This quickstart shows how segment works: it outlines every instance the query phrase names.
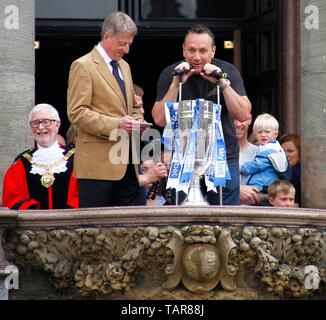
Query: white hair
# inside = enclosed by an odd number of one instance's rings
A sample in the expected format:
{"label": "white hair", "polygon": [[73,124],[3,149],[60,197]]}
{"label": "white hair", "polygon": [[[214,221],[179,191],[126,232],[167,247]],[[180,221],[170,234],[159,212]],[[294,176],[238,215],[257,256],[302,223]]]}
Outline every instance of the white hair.
{"label": "white hair", "polygon": [[29,114],[29,121],[33,120],[32,119],[32,116],[33,114],[38,112],[45,111],[49,113],[49,117],[54,120],[60,121],[59,113],[58,112],[52,105],[45,103],[40,103],[42,104],[38,104],[33,107]]}
{"label": "white hair", "polygon": [[267,113],[265,113],[258,116],[257,117],[254,122],[253,129],[254,132],[257,132],[258,130],[265,129],[269,129],[277,131],[279,130],[279,124],[275,117]]}

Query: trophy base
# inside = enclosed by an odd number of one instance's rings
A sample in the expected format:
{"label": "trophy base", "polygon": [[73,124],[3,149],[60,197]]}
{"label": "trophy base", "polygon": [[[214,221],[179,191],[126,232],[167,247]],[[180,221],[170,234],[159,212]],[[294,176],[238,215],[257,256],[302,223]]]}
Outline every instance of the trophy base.
{"label": "trophy base", "polygon": [[203,196],[199,186],[191,186],[187,197],[182,204],[184,206],[209,206],[209,204],[205,198]]}

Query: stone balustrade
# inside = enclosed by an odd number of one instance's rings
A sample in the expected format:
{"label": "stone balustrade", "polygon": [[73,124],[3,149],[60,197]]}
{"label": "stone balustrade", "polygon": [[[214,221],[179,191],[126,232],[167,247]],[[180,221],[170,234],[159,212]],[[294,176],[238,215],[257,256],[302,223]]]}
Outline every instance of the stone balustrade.
{"label": "stone balustrade", "polygon": [[0,210],[0,235],[3,239],[0,260],[1,279],[10,276],[5,266],[16,265],[19,271],[19,289],[9,291],[9,299],[47,298],[128,299],[277,299],[299,298],[325,299],[326,265],[326,210],[242,206],[238,207],[218,206],[199,207],[127,207],[86,209],[82,210],[14,211],[4,209]]}

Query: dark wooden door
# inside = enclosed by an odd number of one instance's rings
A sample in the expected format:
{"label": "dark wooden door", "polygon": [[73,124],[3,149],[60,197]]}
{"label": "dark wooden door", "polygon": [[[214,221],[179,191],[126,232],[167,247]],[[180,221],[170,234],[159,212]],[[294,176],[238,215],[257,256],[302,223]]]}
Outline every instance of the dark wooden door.
{"label": "dark wooden door", "polygon": [[243,40],[244,60],[242,72],[244,76],[247,93],[253,105],[253,118],[262,113],[269,113],[275,116],[279,122],[281,127],[280,131],[283,132],[283,120],[284,116],[283,107],[283,93],[281,89],[283,86],[282,70],[284,70],[282,54],[283,50],[282,23],[282,3],[278,0],[247,0],[246,13],[246,24],[243,36]]}

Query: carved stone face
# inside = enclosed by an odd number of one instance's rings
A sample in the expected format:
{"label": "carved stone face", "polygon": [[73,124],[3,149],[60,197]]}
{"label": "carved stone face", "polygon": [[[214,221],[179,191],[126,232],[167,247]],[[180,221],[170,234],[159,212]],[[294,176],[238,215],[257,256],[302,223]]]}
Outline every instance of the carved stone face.
{"label": "carved stone face", "polygon": [[210,290],[214,288],[217,284],[219,280],[219,275],[220,263],[218,254],[216,248],[210,245],[201,244],[199,245],[194,245],[187,248],[184,253],[182,262],[183,264],[183,268],[182,279],[184,284],[190,291],[199,292],[205,292]]}

